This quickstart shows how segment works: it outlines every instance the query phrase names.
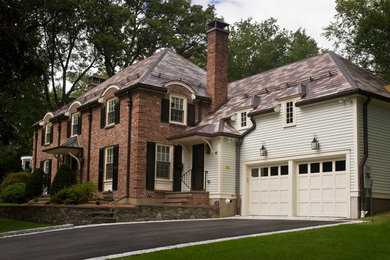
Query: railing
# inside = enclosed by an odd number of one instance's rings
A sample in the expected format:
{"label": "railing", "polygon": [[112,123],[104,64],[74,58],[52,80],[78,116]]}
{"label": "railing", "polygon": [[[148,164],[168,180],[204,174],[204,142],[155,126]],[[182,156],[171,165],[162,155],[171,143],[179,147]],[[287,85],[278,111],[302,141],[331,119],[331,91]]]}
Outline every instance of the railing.
{"label": "railing", "polygon": [[191,190],[191,175],[192,169],[190,169],[187,171],[183,174],[182,174],[181,178],[181,182],[190,190]]}

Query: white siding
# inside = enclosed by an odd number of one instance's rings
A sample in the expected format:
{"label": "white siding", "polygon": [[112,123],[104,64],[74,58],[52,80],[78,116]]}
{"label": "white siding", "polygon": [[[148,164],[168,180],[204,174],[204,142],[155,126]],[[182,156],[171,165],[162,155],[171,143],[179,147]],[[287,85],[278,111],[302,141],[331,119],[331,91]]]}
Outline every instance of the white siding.
{"label": "white siding", "polygon": [[[262,142],[265,142],[268,153],[267,159],[281,157],[314,154],[318,152],[310,150],[314,132],[317,135],[320,146],[320,152],[327,152],[345,150],[353,151],[354,144],[353,133],[353,106],[352,102],[341,103],[337,100],[296,108],[296,126],[288,127],[283,127],[283,113],[284,109],[282,106],[279,112],[261,116],[256,118],[256,129],[245,137],[242,145],[241,156],[241,192],[243,191],[242,187],[245,168],[242,162],[261,159],[259,152]],[[350,162],[351,178],[351,187],[353,187],[354,178],[352,173],[354,172],[354,159],[353,152],[351,152]]]}
{"label": "white siding", "polygon": [[[365,164],[371,167],[371,176],[373,180],[373,193],[385,193],[390,194],[390,105],[379,102],[374,99],[368,104],[368,140],[369,144],[368,151],[368,158]],[[362,120],[360,124],[363,124]]]}
{"label": "white siding", "polygon": [[223,143],[223,154],[222,163],[223,161],[222,168],[222,193],[225,194],[235,194],[235,171],[236,167],[235,166],[236,158],[235,154],[236,144],[235,140],[230,138],[224,138]]}
{"label": "white siding", "polygon": [[210,192],[210,194],[215,193],[219,193],[220,188],[219,181],[220,183],[219,167],[220,169],[219,157],[221,156],[220,149],[220,141],[221,140],[217,139],[211,142],[211,143],[213,147],[213,151],[209,154],[205,153],[204,162],[204,170],[209,172],[208,173],[206,179],[206,190]]}

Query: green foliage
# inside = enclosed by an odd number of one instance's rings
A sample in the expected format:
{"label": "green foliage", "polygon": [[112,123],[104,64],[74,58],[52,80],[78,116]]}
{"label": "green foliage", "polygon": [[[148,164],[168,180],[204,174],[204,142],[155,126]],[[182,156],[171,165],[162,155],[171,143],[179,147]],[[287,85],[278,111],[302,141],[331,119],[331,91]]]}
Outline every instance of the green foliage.
{"label": "green foliage", "polygon": [[31,175],[26,184],[26,187],[25,192],[26,198],[30,199],[41,195],[43,191],[43,183],[44,173],[42,169],[38,168],[31,174]]}
{"label": "green foliage", "polygon": [[2,189],[3,189],[13,184],[18,183],[26,183],[28,180],[30,176],[30,174],[25,172],[15,172],[17,173],[12,173],[8,174],[4,180],[1,184]]}
{"label": "green foliage", "polygon": [[53,196],[51,198],[51,202],[57,203],[60,204],[76,204],[88,202],[90,200],[94,198],[94,194],[97,190],[96,184],[95,184],[91,182],[86,182],[88,183],[81,184],[77,184],[67,188],[61,190]]}
{"label": "green foliage", "polygon": [[3,189],[1,193],[0,198],[3,201],[1,202],[12,203],[22,203],[26,201],[25,196],[25,188],[26,184],[24,183],[17,183],[10,185]]}
{"label": "green foliage", "polygon": [[306,35],[305,30],[300,28],[295,32],[279,28],[276,19],[270,18],[260,23],[256,22],[250,18],[237,22],[231,27],[229,45],[229,66],[228,68],[229,82],[244,78],[258,73],[318,54],[319,49],[314,39]]}
{"label": "green foliage", "polygon": [[36,228],[40,227],[53,226],[53,224],[47,224],[31,222],[27,221],[23,221],[5,218],[1,218],[0,216],[0,233],[18,230],[22,230]]}
{"label": "green foliage", "polygon": [[348,59],[364,67],[373,71],[384,78],[390,81],[390,54],[389,50],[390,38],[390,0],[336,0],[336,10],[335,21],[325,28],[325,36],[330,40],[335,40],[334,45],[336,50],[340,50]]}
{"label": "green foliage", "polygon": [[70,187],[71,186],[77,183],[76,176],[68,165],[64,164],[62,164],[59,168],[50,187],[49,191],[52,196],[64,188]]}

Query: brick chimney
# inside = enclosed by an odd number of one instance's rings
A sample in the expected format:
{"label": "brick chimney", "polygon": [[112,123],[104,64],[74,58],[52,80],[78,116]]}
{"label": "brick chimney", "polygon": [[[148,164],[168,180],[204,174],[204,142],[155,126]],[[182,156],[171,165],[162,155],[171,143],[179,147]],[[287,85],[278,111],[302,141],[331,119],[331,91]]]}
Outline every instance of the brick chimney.
{"label": "brick chimney", "polygon": [[211,112],[215,111],[219,108],[227,101],[228,57],[228,44],[229,26],[230,25],[221,20],[217,19],[207,25],[207,93],[211,96],[212,100],[211,105]]}
{"label": "brick chimney", "polygon": [[93,75],[89,77],[88,90],[89,91],[98,85],[106,80],[107,79],[103,77],[96,74],[93,74]]}

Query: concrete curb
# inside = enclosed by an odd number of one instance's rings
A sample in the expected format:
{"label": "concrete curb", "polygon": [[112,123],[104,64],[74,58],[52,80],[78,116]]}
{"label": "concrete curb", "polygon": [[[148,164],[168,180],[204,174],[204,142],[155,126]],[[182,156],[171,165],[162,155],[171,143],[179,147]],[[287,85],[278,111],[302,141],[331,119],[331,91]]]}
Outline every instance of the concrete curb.
{"label": "concrete curb", "polygon": [[13,231],[2,233],[0,233],[0,237],[14,236],[32,233],[35,233],[49,231],[63,229],[67,229],[72,228],[75,226],[72,224],[66,224],[62,225],[58,225],[54,226],[44,227],[29,229]]}

